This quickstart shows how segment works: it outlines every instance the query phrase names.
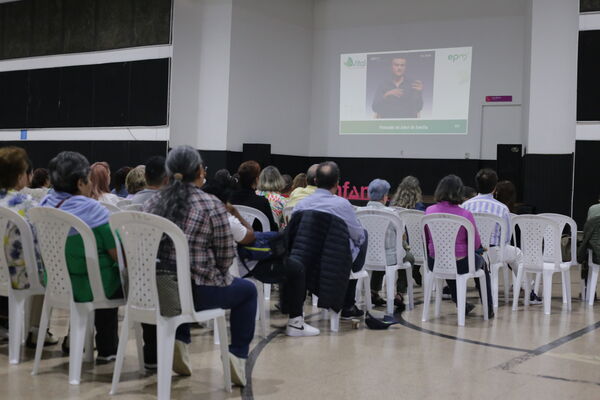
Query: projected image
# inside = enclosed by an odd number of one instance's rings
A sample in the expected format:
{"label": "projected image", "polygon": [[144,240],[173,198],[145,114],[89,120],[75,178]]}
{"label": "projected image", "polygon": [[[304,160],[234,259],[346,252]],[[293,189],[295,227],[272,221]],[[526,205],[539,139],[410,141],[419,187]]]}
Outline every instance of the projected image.
{"label": "projected image", "polygon": [[431,110],[433,90],[435,51],[411,52],[369,55],[367,57],[366,101],[367,115],[372,114],[372,118],[378,119],[395,118],[428,118],[431,114]]}
{"label": "projected image", "polygon": [[340,134],[467,134],[470,90],[472,47],[467,47],[345,54],[340,56],[340,111],[339,130]]}

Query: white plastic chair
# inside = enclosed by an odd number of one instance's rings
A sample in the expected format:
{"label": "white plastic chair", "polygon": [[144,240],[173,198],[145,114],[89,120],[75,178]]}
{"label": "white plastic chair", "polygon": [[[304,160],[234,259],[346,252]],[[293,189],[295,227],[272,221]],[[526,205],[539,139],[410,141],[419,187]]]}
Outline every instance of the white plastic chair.
{"label": "white plastic chair", "polygon": [[19,231],[26,271],[30,288],[18,290],[12,288],[9,269],[4,248],[0,248],[0,295],[8,297],[9,307],[9,364],[16,364],[20,363],[20,348],[23,336],[27,334],[29,329],[29,319],[27,309],[27,303],[31,296],[44,295],[45,289],[40,281],[35,253],[33,233],[28,222],[16,212],[4,207],[0,207],[0,241],[6,236],[9,228],[13,226]]}
{"label": "white plastic chair", "polygon": [[[407,281],[408,303],[408,310],[414,309],[414,299],[412,279],[412,266],[409,262],[401,263],[406,254],[402,244],[402,237],[404,233],[404,224],[401,218],[392,210],[378,209],[370,208],[366,207],[356,212],[357,218],[368,233],[368,245],[364,268],[368,271],[385,271],[387,310],[387,314],[393,314],[394,308],[394,299],[396,284],[396,274],[398,270],[404,270]],[[396,241],[395,245],[396,259],[400,261],[393,265],[387,265],[387,261],[385,245],[385,239],[389,225],[396,230]]]}
{"label": "white plastic chair", "polygon": [[[576,257],[577,245],[577,223],[571,218],[562,214],[550,213],[543,213],[538,215],[550,218],[559,223],[560,236],[562,237],[562,233],[566,225],[570,227],[571,244],[570,248],[571,258],[570,260],[571,266],[578,266]],[[584,296],[586,284],[584,280],[580,278],[580,292],[582,295],[582,300],[585,301]],[[545,251],[544,254],[545,259],[553,260],[553,255]],[[566,295],[566,291],[563,287],[563,303],[567,303]],[[580,267],[580,275],[581,277],[581,265]],[[561,250],[562,245],[558,248]],[[561,253],[561,261],[562,259],[562,251]],[[563,285],[565,281],[563,278]]]}
{"label": "white plastic chair", "polygon": [[586,298],[590,306],[594,305],[596,290],[600,269],[600,265],[593,263],[593,253],[591,249],[588,249],[588,272],[587,291],[581,293],[586,293]]}
{"label": "white plastic chair", "polygon": [[112,204],[107,202],[100,202],[100,204],[106,208],[109,212],[110,214],[122,211],[120,208],[115,205]]}
{"label": "white plastic chair", "polygon": [[[157,329],[157,345],[158,369],[157,384],[158,400],[170,399],[171,374],[176,328],[183,323],[202,322],[216,320],[219,332],[221,356],[224,373],[225,390],[231,392],[227,330],[225,319],[225,311],[221,309],[212,309],[201,311],[195,311],[192,296],[188,240],[182,230],[173,223],[161,217],[145,213],[131,212],[123,212],[110,216],[110,225],[116,242],[119,256],[123,245],[129,276],[128,299],[121,331],[111,390],[110,394],[116,394],[126,349],[129,329],[142,323],[156,325]],[[179,299],[181,307],[181,315],[165,317],[160,314],[156,278],[156,260],[159,247],[163,234],[170,238],[175,248]],[[144,367],[140,359],[140,370]]]}
{"label": "white plastic chair", "polygon": [[[263,332],[265,335],[267,331],[265,313],[269,310],[269,305],[264,303],[270,301],[271,284],[264,284],[258,280],[252,279],[257,288],[258,294],[258,300],[257,304],[258,308],[257,316],[257,320],[262,319],[262,324]],[[267,232],[271,231],[268,217],[263,213],[255,208],[239,205],[235,205],[235,207],[238,211],[241,217],[245,219],[248,224],[252,226],[255,220],[259,221],[262,227],[262,232]]]}
{"label": "white plastic chair", "polygon": [[[458,322],[459,326],[465,326],[465,318],[467,279],[472,278],[479,278],[484,320],[488,320],[487,287],[484,270],[475,270],[474,228],[470,221],[463,217],[451,214],[437,213],[424,216],[421,223],[422,228],[422,239],[425,247],[424,252],[428,254],[426,239],[425,228],[428,227],[435,251],[435,261],[433,270],[425,276],[425,296],[422,319],[423,323],[428,320],[429,306],[433,284],[437,283],[438,287],[436,295],[435,316],[438,317],[440,313],[442,292],[441,287],[442,280],[456,280]],[[458,274],[455,252],[456,237],[461,227],[467,230],[467,254],[469,272],[464,274]]]}
{"label": "white plastic chair", "polygon": [[[552,277],[554,273],[561,272],[563,281],[563,300],[566,296],[568,310],[571,311],[570,275],[569,270],[571,266],[571,261],[562,262],[560,243],[561,232],[560,225],[557,221],[551,218],[538,215],[522,215],[514,217],[512,221],[513,232],[518,225],[520,232],[520,242],[523,255],[522,260],[518,267],[517,278],[513,290],[513,311],[517,309],[521,284],[524,274],[528,272],[542,273],[543,285],[543,295],[544,313],[549,315],[551,311]],[[529,306],[529,280],[525,279],[525,296],[524,301],[525,305]]]}
{"label": "white plastic chair", "polygon": [[[359,297],[359,292],[364,292],[364,311],[369,311],[372,307],[370,295],[370,282],[369,275],[366,269],[364,268],[357,272],[351,272],[349,279],[352,280],[358,280],[356,290],[356,296]],[[330,330],[333,332],[338,332],[341,314],[342,311],[336,312],[331,309],[322,309],[322,318],[325,319],[329,318],[330,322]],[[317,308],[318,302],[318,296],[312,295],[313,306]]]}
{"label": "white plastic chair", "polygon": [[126,211],[137,211],[141,212],[143,209],[143,204],[132,203],[124,206],[120,208],[123,210]]}
{"label": "white plastic chair", "polygon": [[123,209],[127,206],[132,204],[132,201],[129,199],[124,199],[122,200],[121,200],[116,203],[116,207],[120,208],[118,209]]}
{"label": "white plastic chair", "polygon": [[[96,240],[93,232],[82,220],[70,214],[58,209],[45,207],[36,207],[29,211],[30,219],[35,228],[48,279],[37,341],[35,360],[32,374],[37,375],[42,354],[44,341],[51,311],[55,308],[70,310],[69,383],[73,385],[79,385],[83,358],[84,342],[86,346],[86,361],[93,361],[93,334],[94,310],[99,309],[108,309],[117,307],[125,304],[124,298],[111,300],[106,298],[101,279]],[[67,238],[71,229],[75,229],[81,236],[84,246],[88,277],[94,300],[89,302],[75,302],[66,260],[65,249]]]}
{"label": "white plastic chair", "polygon": [[424,215],[424,212],[419,210],[405,210],[398,213],[404,224],[411,253],[414,257],[415,261],[415,265],[423,267],[423,281],[429,270],[426,264],[426,258],[423,245],[421,231],[421,221]]}
{"label": "white plastic chair", "polygon": [[[504,259],[505,249],[506,244],[505,242],[506,232],[510,229],[505,220],[497,216],[487,213],[473,213],[474,218],[480,235],[482,246],[488,250],[488,254],[493,251],[498,253],[499,262],[490,265],[490,273],[491,289],[493,300],[493,307],[498,309],[499,285],[499,281],[498,277],[500,269],[503,269],[504,285],[504,302],[509,305],[509,296],[510,282],[508,266]],[[494,248],[490,247],[491,236],[495,233],[496,227],[499,227],[500,244]]]}

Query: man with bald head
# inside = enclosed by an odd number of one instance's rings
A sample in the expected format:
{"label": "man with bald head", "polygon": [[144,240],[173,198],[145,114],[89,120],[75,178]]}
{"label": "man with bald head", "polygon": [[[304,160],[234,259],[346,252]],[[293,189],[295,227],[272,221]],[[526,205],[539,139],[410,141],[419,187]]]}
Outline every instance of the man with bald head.
{"label": "man with bald head", "polygon": [[291,193],[289,198],[286,204],[286,207],[293,207],[301,200],[311,195],[315,192],[317,188],[316,183],[316,174],[319,164],[314,164],[309,167],[306,174],[307,180],[307,187],[298,187]]}

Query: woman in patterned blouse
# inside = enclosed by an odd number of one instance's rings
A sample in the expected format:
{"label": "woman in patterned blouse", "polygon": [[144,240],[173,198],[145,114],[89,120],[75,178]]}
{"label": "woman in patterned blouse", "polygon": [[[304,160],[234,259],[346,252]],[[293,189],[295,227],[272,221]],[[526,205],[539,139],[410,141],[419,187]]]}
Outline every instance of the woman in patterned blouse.
{"label": "woman in patterned blouse", "polygon": [[[30,162],[24,149],[16,147],[5,147],[0,149],[0,191],[0,207],[6,207],[16,212],[21,216],[27,219],[29,209],[38,205],[36,201],[28,194],[19,193],[20,190],[27,186],[29,180],[27,172]],[[14,225],[10,224],[2,241],[9,270],[12,288],[18,290],[30,288],[30,284],[27,274],[25,261],[23,253],[23,245],[19,231]],[[35,348],[35,341],[37,337],[37,330],[39,325],[43,303],[43,295],[32,297],[31,306],[30,322],[31,328],[26,343],[28,347]],[[35,246],[35,252],[40,282],[45,285],[45,270],[37,246]],[[52,345],[58,343],[57,339],[48,331],[44,345]]]}
{"label": "woman in patterned blouse", "polygon": [[258,184],[256,194],[260,196],[264,196],[269,202],[274,219],[280,228],[284,228],[283,209],[286,205],[287,199],[280,194],[281,190],[283,190],[286,185],[285,181],[279,171],[275,166],[268,166],[263,170],[262,170],[259,176]]}

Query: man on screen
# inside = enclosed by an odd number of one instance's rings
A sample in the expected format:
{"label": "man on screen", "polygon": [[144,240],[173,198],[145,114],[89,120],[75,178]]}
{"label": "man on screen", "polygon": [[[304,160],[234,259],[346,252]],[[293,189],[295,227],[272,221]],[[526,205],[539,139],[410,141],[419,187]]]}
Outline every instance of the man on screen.
{"label": "man on screen", "polygon": [[392,79],[387,79],[382,82],[375,93],[372,108],[375,113],[375,118],[416,118],[420,117],[420,112],[423,107],[423,101],[422,97],[423,83],[419,80],[413,80],[405,75],[406,69],[406,59],[401,57],[394,57],[392,61],[391,69],[392,73]]}

